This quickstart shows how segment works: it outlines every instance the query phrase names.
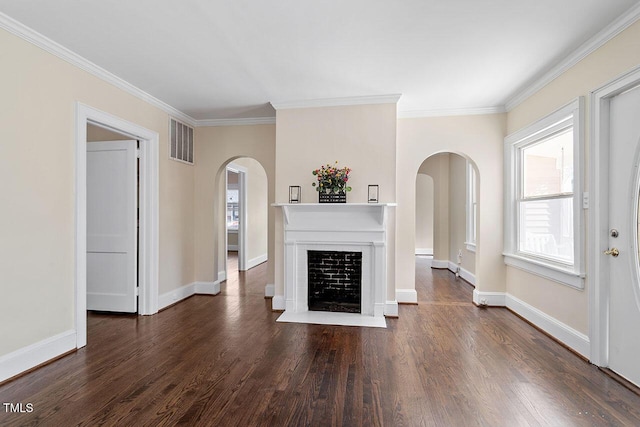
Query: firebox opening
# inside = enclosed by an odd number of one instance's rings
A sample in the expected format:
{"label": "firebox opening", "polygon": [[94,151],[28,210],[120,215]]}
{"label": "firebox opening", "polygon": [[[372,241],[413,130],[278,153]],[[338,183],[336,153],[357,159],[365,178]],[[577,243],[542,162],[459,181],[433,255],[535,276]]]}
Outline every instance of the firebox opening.
{"label": "firebox opening", "polygon": [[320,311],[361,313],[362,252],[325,251],[307,250],[308,260],[308,309],[312,311]]}

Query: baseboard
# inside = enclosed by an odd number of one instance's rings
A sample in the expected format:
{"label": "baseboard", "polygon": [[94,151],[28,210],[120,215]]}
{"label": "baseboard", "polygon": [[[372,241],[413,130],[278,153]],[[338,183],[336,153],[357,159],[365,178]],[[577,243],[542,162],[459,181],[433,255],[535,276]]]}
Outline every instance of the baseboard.
{"label": "baseboard", "polygon": [[275,285],[273,284],[267,284],[265,287],[265,298],[270,298],[274,297],[275,293]]}
{"label": "baseboard", "polygon": [[216,295],[220,293],[220,282],[194,282],[195,294]]}
{"label": "baseboard", "polygon": [[247,261],[247,269],[250,269],[267,261],[267,255],[266,253],[264,254],[254,258]]}
{"label": "baseboard", "polygon": [[[459,273],[460,277],[466,281],[474,286],[475,286],[476,282],[475,279],[475,275],[467,270],[461,267],[460,266],[460,271]],[[454,273],[455,275],[457,267],[459,266],[451,261],[449,261],[448,264],[448,269]]]}
{"label": "baseboard", "polygon": [[431,262],[431,267],[437,269],[448,269],[449,261],[447,260],[439,260],[433,259]]}
{"label": "baseboard", "polygon": [[396,301],[386,301],[384,308],[384,316],[387,317],[398,317],[398,302]]}
{"label": "baseboard", "polygon": [[283,295],[274,295],[272,299],[272,311],[281,311],[285,310],[286,306],[285,303],[285,299]]}
{"label": "baseboard", "polygon": [[226,279],[226,271],[219,271],[218,274],[217,282],[220,283],[225,281]]}
{"label": "baseboard", "polygon": [[238,251],[239,249],[238,250],[238,245],[227,245],[227,251]]}
{"label": "baseboard", "polygon": [[159,306],[159,311],[167,307],[185,299],[193,295],[199,294],[210,295],[216,295],[220,293],[220,282],[194,282],[192,283],[173,290],[164,294],[160,295],[158,300]]}
{"label": "baseboard", "polygon": [[589,337],[576,330],[521,300],[509,294],[506,294],[506,307],[531,323],[579,354],[588,359],[590,354],[590,341]]}
{"label": "baseboard", "polygon": [[415,255],[418,255],[423,256],[428,255],[432,256],[433,254],[433,248],[416,248],[415,251]]}
{"label": "baseboard", "polygon": [[503,307],[506,305],[505,300],[506,294],[503,292],[481,292],[474,288],[473,295],[473,303],[479,306],[492,306]]}
{"label": "baseboard", "polygon": [[22,373],[45,363],[75,349],[76,349],[76,330],[70,330],[41,341],[15,351],[0,357],[0,383]]}
{"label": "baseboard", "polygon": [[396,289],[396,297],[397,303],[417,303],[417,291],[414,289]]}

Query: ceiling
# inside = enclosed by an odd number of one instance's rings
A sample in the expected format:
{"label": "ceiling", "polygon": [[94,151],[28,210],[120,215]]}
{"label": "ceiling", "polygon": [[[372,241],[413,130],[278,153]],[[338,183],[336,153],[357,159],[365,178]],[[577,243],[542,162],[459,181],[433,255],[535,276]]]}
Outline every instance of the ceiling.
{"label": "ceiling", "polygon": [[274,117],[272,102],[402,94],[398,106],[399,113],[425,115],[445,111],[501,108],[566,57],[639,2],[635,0],[407,0],[328,0],[312,2],[297,0],[256,1],[188,0],[0,0],[0,11],[196,120]]}

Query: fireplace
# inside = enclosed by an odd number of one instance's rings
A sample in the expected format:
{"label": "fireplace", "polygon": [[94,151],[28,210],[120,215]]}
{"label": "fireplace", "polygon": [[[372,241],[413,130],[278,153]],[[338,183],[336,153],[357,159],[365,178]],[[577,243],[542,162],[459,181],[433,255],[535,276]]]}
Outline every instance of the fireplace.
{"label": "fireplace", "polygon": [[[284,235],[284,261],[283,265],[284,295],[274,295],[273,307],[284,307],[284,313],[278,318],[278,322],[312,323],[355,326],[386,327],[385,308],[387,289],[387,208],[396,204],[280,204],[274,205],[282,208]],[[353,264],[358,264],[360,272],[355,274]],[[323,254],[320,261],[316,258],[319,253]],[[346,264],[338,268],[333,263]],[[344,303],[345,295],[348,295],[348,301]],[[315,278],[320,284],[314,283]]]}
{"label": "fireplace", "polygon": [[308,309],[312,311],[321,311],[355,313],[361,313],[361,302],[362,252],[331,251],[309,250],[307,254]]}

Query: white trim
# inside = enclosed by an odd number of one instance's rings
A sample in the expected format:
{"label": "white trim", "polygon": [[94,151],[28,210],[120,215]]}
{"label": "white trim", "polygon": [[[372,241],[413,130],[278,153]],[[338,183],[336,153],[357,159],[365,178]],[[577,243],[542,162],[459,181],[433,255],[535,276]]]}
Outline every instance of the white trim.
{"label": "white trim", "polygon": [[511,111],[520,104],[565,72],[574,66],[583,59],[598,49],[640,19],[640,4],[636,4],[593,37],[583,44],[570,55],[544,74],[536,76],[527,83],[508,98],[505,104],[507,112]]}
{"label": "white trim", "polygon": [[140,141],[140,187],[139,200],[140,217],[139,240],[139,271],[138,276],[139,298],[138,314],[147,315],[158,313],[159,233],[159,137],[158,133],[78,102],[76,103],[75,170],[75,321],[76,328],[77,348],[86,346],[87,329],[86,310],[86,262],[87,216],[86,208],[87,194],[87,174],[86,155],[87,149],[86,134],[87,124],[91,123],[127,135]]}
{"label": "white trim", "polygon": [[465,247],[467,250],[467,251],[475,253],[476,251],[476,245],[475,243],[465,242]]}
{"label": "white trim", "polygon": [[460,267],[455,263],[449,260],[448,265],[448,269],[455,274],[458,267],[460,268],[459,275],[460,277],[475,287],[476,283],[475,275],[469,271],[465,269],[460,266]]}
{"label": "white trim", "polygon": [[591,125],[589,153],[589,195],[591,208],[589,214],[589,246],[588,255],[589,274],[587,278],[589,292],[590,344],[590,361],[599,366],[608,366],[609,325],[608,321],[609,301],[609,278],[608,263],[603,261],[602,251],[608,247],[608,207],[609,167],[609,104],[611,98],[640,83],[640,67],[636,67],[628,72],[616,78],[599,88],[591,92]]}
{"label": "white trim", "polygon": [[264,125],[271,125],[276,123],[276,117],[257,117],[255,118],[243,118],[221,119],[213,119],[195,120],[195,127],[207,127],[230,126]]}
{"label": "white trim", "polygon": [[239,250],[239,246],[237,245],[227,244],[227,251],[237,251]]}
{"label": "white trim", "polygon": [[384,316],[387,317],[398,317],[398,302],[396,301],[386,301],[385,305],[384,306]]}
{"label": "white trim", "polygon": [[547,264],[543,262],[511,254],[504,254],[504,263],[509,266],[540,276],[558,283],[564,285],[579,289],[584,289],[584,274],[580,274],[568,269],[564,269],[552,264]]}
{"label": "white trim", "polygon": [[218,273],[218,277],[217,281],[218,283],[222,283],[222,282],[226,281],[227,277],[226,270],[224,271],[219,271]]}
{"label": "white trim", "polygon": [[433,259],[431,262],[431,268],[440,269],[448,269],[449,263],[451,261],[445,260],[437,260]]}
{"label": "white trim", "polygon": [[269,259],[268,258],[266,253],[251,259],[247,261],[247,270],[248,270],[257,266],[267,261]]}
{"label": "white trim", "polygon": [[[584,159],[584,98],[580,97],[526,127],[507,136],[504,141],[504,250],[504,261],[507,265],[519,268],[561,283],[580,289],[584,288],[584,250],[583,245],[585,233],[582,199]],[[573,128],[574,147],[573,170],[573,195],[571,196],[573,204],[573,236],[574,261],[572,266],[565,266],[558,262],[545,262],[534,256],[530,256],[518,251],[518,212],[517,203],[521,184],[518,166],[520,151],[526,146],[542,139],[560,130],[569,127]]]}
{"label": "white trim", "polygon": [[507,112],[506,111],[505,107],[501,105],[497,106],[472,108],[437,109],[427,110],[419,110],[399,111],[397,117],[403,119],[414,118],[437,117],[457,116],[478,115],[498,114]]}
{"label": "white trim", "polygon": [[268,284],[266,285],[265,286],[265,298],[273,298],[275,294],[275,285],[273,284]]}
{"label": "white trim", "polygon": [[191,117],[151,95],[145,92],[74,52],[10,17],[0,12],[0,27],[30,43],[79,68],[136,97],[171,115],[179,118],[192,126],[195,124],[195,120]]}
{"label": "white trim", "polygon": [[397,303],[417,303],[418,299],[417,298],[417,291],[414,289],[396,289],[396,299]]}
{"label": "white trim", "polygon": [[76,331],[72,330],[58,334],[12,352],[4,355],[0,357],[0,383],[30,369],[34,368],[76,348]]}
{"label": "white trim", "polygon": [[509,294],[506,294],[506,307],[519,315],[578,353],[586,357],[589,357],[590,345],[589,337],[585,335],[545,313],[521,300]]}
{"label": "white trim", "polygon": [[476,288],[473,292],[473,304],[480,306],[484,305],[488,306],[503,307],[506,305],[506,294],[503,292],[481,292]]}
{"label": "white trim", "polygon": [[433,256],[433,248],[416,248],[415,251],[415,255],[422,256]]}
{"label": "white trim", "polygon": [[286,307],[284,295],[274,295],[272,298],[272,311],[276,311],[285,310]]}
{"label": "white trim", "polygon": [[362,105],[385,104],[397,103],[401,96],[401,94],[389,94],[389,95],[349,97],[333,98],[289,101],[277,102],[271,102],[271,105],[277,110],[307,108],[326,107],[343,106]]}
{"label": "white trim", "polygon": [[220,293],[220,282],[194,282],[183,286],[163,294],[159,298],[159,309],[163,309],[194,295],[216,295]]}

